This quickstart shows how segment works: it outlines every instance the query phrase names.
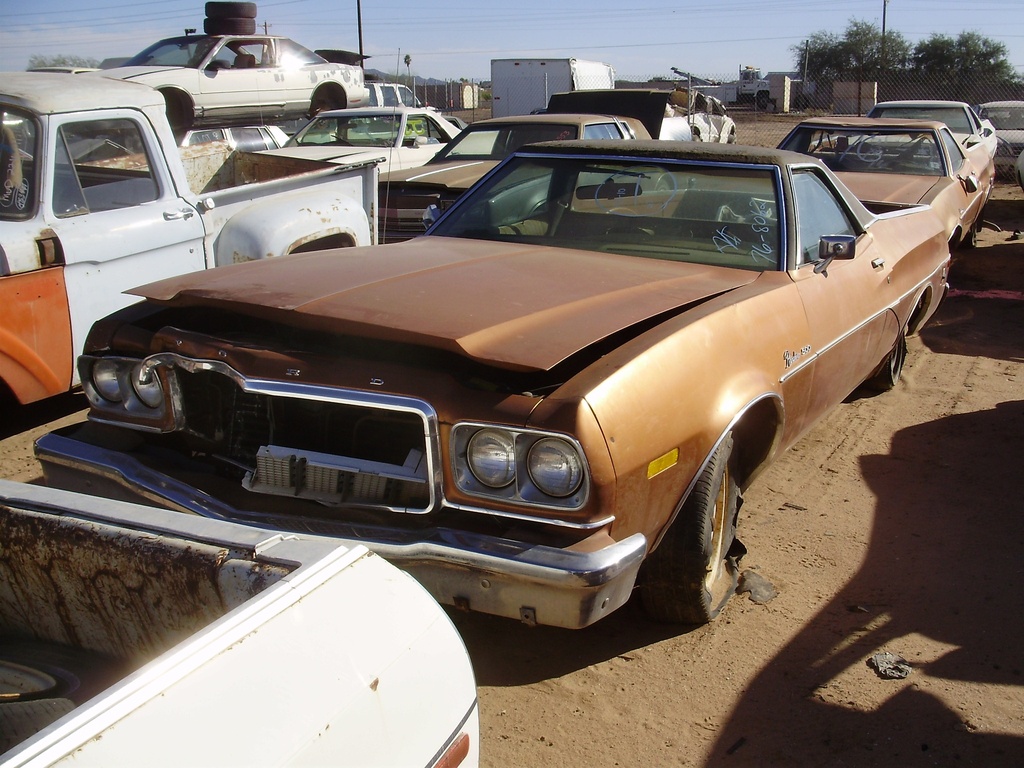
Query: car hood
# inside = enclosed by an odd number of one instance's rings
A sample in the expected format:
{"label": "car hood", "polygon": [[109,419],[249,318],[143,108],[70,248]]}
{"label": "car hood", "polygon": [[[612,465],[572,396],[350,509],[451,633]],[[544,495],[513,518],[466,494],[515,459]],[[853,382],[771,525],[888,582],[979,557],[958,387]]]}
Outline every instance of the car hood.
{"label": "car hood", "polygon": [[381,179],[381,184],[396,185],[402,184],[428,185],[458,190],[465,190],[498,164],[498,160],[455,160],[436,163],[428,163],[420,168],[389,174],[387,179]]}
{"label": "car hood", "polygon": [[292,313],[289,323],[314,330],[423,345],[458,353],[483,363],[518,371],[549,370],[575,353],[610,336],[680,312],[695,303],[754,281],[758,272],[547,247],[425,236],[405,243],[299,254],[180,276],[132,290],[136,295],[186,306],[212,306],[282,319],[278,311]]}
{"label": "car hood", "polygon": [[879,202],[892,202],[914,204],[921,203],[940,182],[949,183],[947,177],[926,176],[880,173],[868,173],[838,172],[837,175],[858,199]]}
{"label": "car hood", "polygon": [[298,146],[267,150],[261,150],[258,154],[274,155],[286,157],[327,162],[336,162],[355,163],[380,158],[386,161],[391,150],[389,147],[366,148],[337,146]]}

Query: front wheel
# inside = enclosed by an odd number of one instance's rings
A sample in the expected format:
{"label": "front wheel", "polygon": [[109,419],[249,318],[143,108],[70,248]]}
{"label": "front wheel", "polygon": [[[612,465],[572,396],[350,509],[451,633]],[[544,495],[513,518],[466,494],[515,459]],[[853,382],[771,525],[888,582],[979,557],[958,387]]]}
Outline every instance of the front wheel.
{"label": "front wheel", "polygon": [[736,537],[736,526],[741,499],[733,459],[733,438],[730,434],[723,440],[687,497],[659,546],[646,560],[641,573],[639,589],[644,610],[652,619],[669,623],[704,624],[715,618],[735,591],[738,578],[738,561],[746,551]]}

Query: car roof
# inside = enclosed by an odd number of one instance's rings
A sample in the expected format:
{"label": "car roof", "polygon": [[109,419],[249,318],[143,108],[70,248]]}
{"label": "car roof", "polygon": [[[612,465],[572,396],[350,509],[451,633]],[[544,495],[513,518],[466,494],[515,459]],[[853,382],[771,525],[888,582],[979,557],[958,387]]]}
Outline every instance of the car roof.
{"label": "car roof", "polygon": [[489,118],[471,123],[469,127],[515,124],[583,124],[597,122],[620,121],[624,119],[613,115],[588,113],[542,113],[536,114]]}
{"label": "car roof", "polygon": [[884,101],[875,103],[875,107],[938,107],[944,108],[957,107],[965,107],[970,106],[965,102],[960,101],[938,100],[897,100],[893,101]]}
{"label": "car roof", "polygon": [[328,117],[379,115],[406,114],[411,115],[428,115],[445,120],[444,116],[431,109],[417,107],[395,106],[386,106],[384,107],[365,107],[343,108],[319,112],[315,118]]}
{"label": "car roof", "polygon": [[675,141],[648,139],[638,140],[587,140],[553,141],[527,145],[517,150],[516,154],[535,152],[550,154],[577,154],[631,157],[645,157],[653,159],[669,159],[738,164],[773,165],[781,168],[793,165],[815,165],[825,168],[820,161],[805,154],[787,150],[735,144],[723,144],[710,142]]}
{"label": "car roof", "polygon": [[45,114],[58,114],[77,111],[126,107],[165,107],[164,98],[158,91],[146,85],[106,77],[99,71],[82,73],[70,79],[66,73],[23,72],[4,73],[3,83],[0,87],[3,102]]}
{"label": "car roof", "polygon": [[937,130],[945,127],[945,123],[933,120],[905,118],[876,118],[845,116],[830,117],[825,116],[805,119],[800,122],[798,126],[815,126],[849,128],[883,129],[888,128],[898,129],[905,128],[915,128],[920,130],[933,129]]}

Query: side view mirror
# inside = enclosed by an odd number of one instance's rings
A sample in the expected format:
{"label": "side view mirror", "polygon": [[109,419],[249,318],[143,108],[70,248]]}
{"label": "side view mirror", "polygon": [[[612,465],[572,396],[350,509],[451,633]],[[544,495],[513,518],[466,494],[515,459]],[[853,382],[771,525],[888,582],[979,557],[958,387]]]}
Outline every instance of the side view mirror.
{"label": "side view mirror", "polygon": [[966,191],[971,194],[975,193],[980,187],[979,179],[973,174],[971,174],[966,177],[960,177]]}
{"label": "side view mirror", "polygon": [[852,235],[832,235],[820,237],[818,251],[819,261],[815,263],[814,271],[827,277],[827,270],[834,259],[849,260],[854,258],[856,254],[856,237]]}
{"label": "side view mirror", "polygon": [[435,223],[441,214],[441,210],[437,204],[430,204],[425,210],[422,216],[422,220],[426,230]]}

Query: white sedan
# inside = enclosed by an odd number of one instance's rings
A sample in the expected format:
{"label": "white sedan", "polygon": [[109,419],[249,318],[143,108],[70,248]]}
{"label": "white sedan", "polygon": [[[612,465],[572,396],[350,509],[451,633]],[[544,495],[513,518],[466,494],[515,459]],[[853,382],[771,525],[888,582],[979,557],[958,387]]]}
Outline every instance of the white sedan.
{"label": "white sedan", "polygon": [[361,67],[331,62],[287,38],[264,35],[219,35],[199,34],[159,40],[117,68],[97,71],[96,75],[144,83],[157,89],[164,95],[172,128],[181,136],[190,128],[234,124],[273,123],[314,116],[320,110],[363,106],[368,100]]}
{"label": "white sedan", "polygon": [[283,148],[261,153],[339,163],[348,163],[383,157],[380,172],[420,167],[428,161],[460,133],[460,128],[432,109],[404,107],[376,107],[327,111],[321,113],[293,135]]}
{"label": "white sedan", "polygon": [[981,118],[970,105],[964,102],[933,100],[878,101],[866,115],[872,118],[888,118],[933,120],[945,123],[956,138],[969,151],[982,145],[990,158],[994,160],[998,142],[995,129],[990,120]]}

